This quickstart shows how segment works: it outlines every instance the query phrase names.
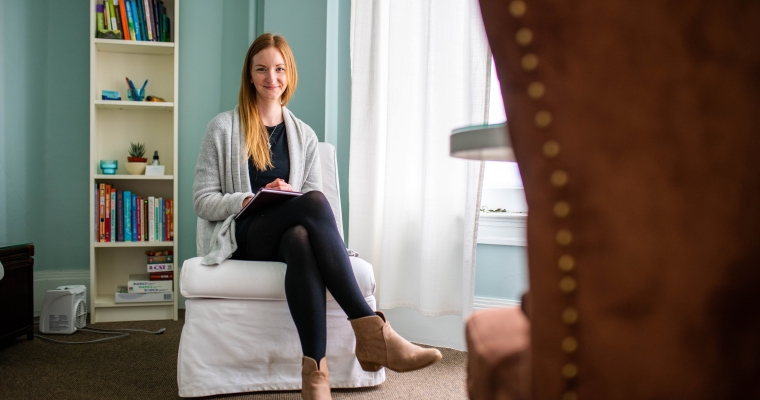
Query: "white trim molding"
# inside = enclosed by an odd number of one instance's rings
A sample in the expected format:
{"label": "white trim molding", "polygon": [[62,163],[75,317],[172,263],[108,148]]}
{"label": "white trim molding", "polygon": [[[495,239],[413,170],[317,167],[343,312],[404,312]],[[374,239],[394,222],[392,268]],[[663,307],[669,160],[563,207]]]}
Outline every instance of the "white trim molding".
{"label": "white trim molding", "polygon": [[479,217],[478,236],[477,240],[478,244],[508,245],[511,246],[527,246],[526,232],[527,222],[527,213],[493,213],[481,212]]}
{"label": "white trim molding", "polygon": [[521,302],[517,300],[502,299],[496,298],[474,297],[473,302],[473,311],[492,309],[514,307],[520,307]]}

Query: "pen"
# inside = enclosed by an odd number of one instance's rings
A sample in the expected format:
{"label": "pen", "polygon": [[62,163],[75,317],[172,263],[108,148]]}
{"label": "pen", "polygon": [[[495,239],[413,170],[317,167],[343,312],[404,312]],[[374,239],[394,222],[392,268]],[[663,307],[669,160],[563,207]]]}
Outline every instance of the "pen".
{"label": "pen", "polygon": [[128,84],[129,89],[132,93],[133,100],[135,101],[139,101],[139,99],[137,97],[136,89],[131,81],[128,77],[125,77],[126,81]]}
{"label": "pen", "polygon": [[146,80],[142,86],[141,91],[141,92],[144,97],[144,90],[148,82],[147,78]]}

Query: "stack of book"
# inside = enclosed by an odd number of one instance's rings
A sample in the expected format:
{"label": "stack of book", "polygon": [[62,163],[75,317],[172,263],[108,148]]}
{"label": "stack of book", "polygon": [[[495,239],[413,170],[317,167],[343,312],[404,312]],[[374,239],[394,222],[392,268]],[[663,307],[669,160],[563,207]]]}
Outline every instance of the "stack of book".
{"label": "stack of book", "polygon": [[151,196],[144,198],[128,190],[120,191],[108,184],[95,183],[95,242],[152,242],[173,241],[173,220],[174,216],[172,199],[166,199]]}
{"label": "stack of book", "polygon": [[171,42],[171,22],[162,0],[99,0],[96,5],[96,24],[97,28],[96,37],[140,41]]}
{"label": "stack of book", "polygon": [[173,301],[173,250],[167,250],[155,251],[151,250],[146,252],[147,258],[147,274],[134,274],[130,275],[126,286],[119,286],[115,295],[115,303],[140,302],[164,302]]}

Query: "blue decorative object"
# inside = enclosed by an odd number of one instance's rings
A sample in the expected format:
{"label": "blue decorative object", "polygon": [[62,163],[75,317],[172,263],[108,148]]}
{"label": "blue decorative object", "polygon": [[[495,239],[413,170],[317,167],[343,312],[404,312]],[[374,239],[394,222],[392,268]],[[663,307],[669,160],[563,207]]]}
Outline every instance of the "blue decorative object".
{"label": "blue decorative object", "polygon": [[116,173],[116,169],[118,168],[118,160],[101,160],[100,163],[100,167],[102,171],[102,174],[108,175],[112,175]]}
{"label": "blue decorative object", "polygon": [[121,100],[120,91],[102,90],[102,91],[102,100],[112,100],[119,101]]}

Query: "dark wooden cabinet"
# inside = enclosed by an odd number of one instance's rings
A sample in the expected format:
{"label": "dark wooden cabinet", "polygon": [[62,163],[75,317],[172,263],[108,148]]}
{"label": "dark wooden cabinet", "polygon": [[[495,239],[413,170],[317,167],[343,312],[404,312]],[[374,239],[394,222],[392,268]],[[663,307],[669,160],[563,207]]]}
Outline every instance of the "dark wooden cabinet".
{"label": "dark wooden cabinet", "polygon": [[33,280],[34,248],[33,244],[25,244],[4,247],[0,247],[0,262],[3,266],[4,276],[0,281],[0,343],[13,339],[25,334],[30,341],[33,337],[34,330],[33,321],[34,306],[33,295]]}

